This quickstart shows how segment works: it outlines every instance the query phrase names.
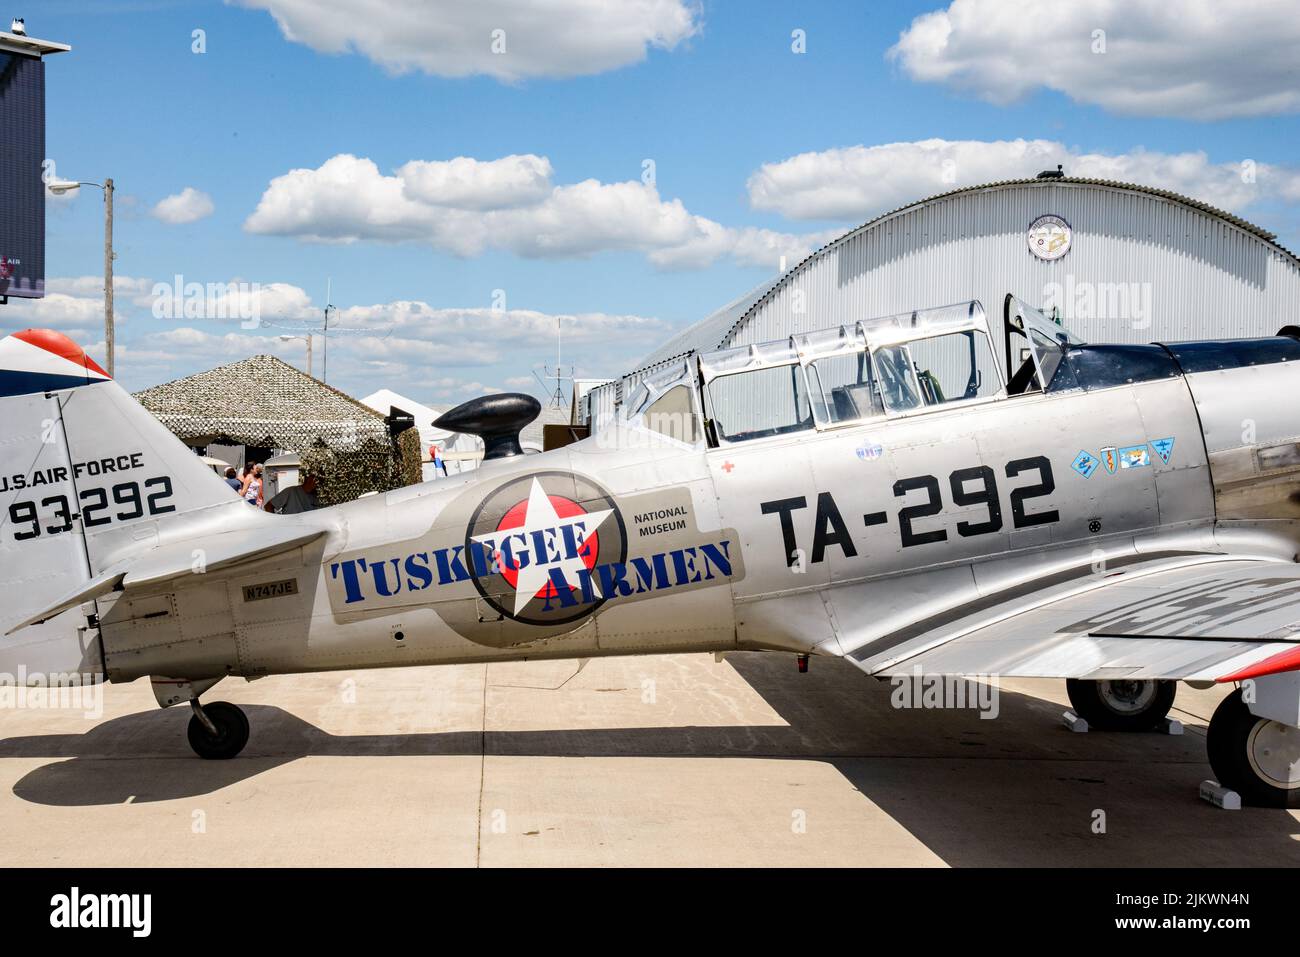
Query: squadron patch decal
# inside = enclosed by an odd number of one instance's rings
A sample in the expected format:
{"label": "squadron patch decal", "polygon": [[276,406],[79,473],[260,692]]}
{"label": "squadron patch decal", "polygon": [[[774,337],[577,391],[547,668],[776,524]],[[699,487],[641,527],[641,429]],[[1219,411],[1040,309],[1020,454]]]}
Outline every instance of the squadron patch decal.
{"label": "squadron patch decal", "polygon": [[1150,455],[1148,447],[1145,444],[1121,448],[1119,452],[1120,468],[1125,469],[1139,468],[1150,465]]}
{"label": "squadron patch decal", "polygon": [[1117,448],[1111,446],[1101,448],[1099,454],[1107,472],[1112,475],[1116,473],[1118,466]]}
{"label": "squadron patch decal", "polygon": [[1081,450],[1072,463],[1071,468],[1085,478],[1090,478],[1097,468],[1101,461],[1085,450]]}
{"label": "squadron patch decal", "polygon": [[[1070,467],[1085,478],[1089,478],[1096,471],[1099,464],[1104,465],[1106,473],[1113,475],[1118,471],[1149,466],[1151,462],[1150,452],[1147,443],[1122,447],[1106,446],[1099,450],[1099,458],[1086,450],[1080,450]],[[1167,465],[1170,461],[1175,440],[1172,436],[1149,441],[1149,448],[1154,451],[1162,463]]]}

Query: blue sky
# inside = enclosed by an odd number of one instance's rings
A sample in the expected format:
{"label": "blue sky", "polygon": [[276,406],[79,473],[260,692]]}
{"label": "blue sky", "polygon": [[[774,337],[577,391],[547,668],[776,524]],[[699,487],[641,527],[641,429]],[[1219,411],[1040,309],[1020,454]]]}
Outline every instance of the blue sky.
{"label": "blue sky", "polygon": [[[61,178],[116,180],[120,380],[134,389],[265,350],[301,364],[302,343],[279,344],[274,335],[318,316],[328,278],[345,333],[331,339],[331,382],[359,396],[386,385],[427,403],[457,402],[485,389],[526,388],[537,365],[554,360],[553,315],[572,315],[570,358],[581,375],[617,375],[669,336],[821,243],[882,210],[956,184],[1033,174],[1059,156],[1069,172],[1109,169],[1231,208],[1298,246],[1300,187],[1295,158],[1298,73],[1270,51],[1296,49],[1287,4],[1258,3],[1252,15],[1216,21],[1213,6],[1193,3],[1176,18],[1147,3],[1079,2],[1068,16],[1055,4],[1000,0],[1011,31],[977,1],[872,4],[649,1],[595,24],[576,0],[553,0],[541,21],[505,0],[470,5],[364,0],[244,0],[248,3],[48,1],[23,8],[29,34],[73,45],[47,62],[47,152]],[[103,336],[93,320],[102,265],[102,209],[97,190],[48,204],[47,302],[5,307],[3,325],[55,324],[93,345]],[[260,284],[260,316],[276,327],[250,330],[222,318],[154,319],[151,286],[180,274],[187,282]],[[445,163],[459,156],[476,162],[456,175],[473,186],[473,200],[448,199]],[[188,189],[207,196],[211,204],[180,199],[169,223],[155,205]],[[500,187],[506,175],[532,175],[524,195]],[[505,30],[505,53],[487,53],[495,23]],[[400,168],[424,160],[425,187]],[[376,198],[334,210],[340,194]],[[793,30],[805,31],[806,53],[792,51]],[[654,187],[641,182],[645,159],[654,161]],[[1238,173],[1249,160],[1261,173],[1248,183]],[[495,290],[503,290],[505,312],[490,313]],[[193,31],[202,29],[206,52],[193,52]],[[1254,97],[1261,84],[1281,88],[1275,97]],[[1096,52],[1094,30],[1105,30],[1107,49]],[[293,170],[314,171],[300,181],[280,180]],[[350,34],[368,39],[336,53]]]}

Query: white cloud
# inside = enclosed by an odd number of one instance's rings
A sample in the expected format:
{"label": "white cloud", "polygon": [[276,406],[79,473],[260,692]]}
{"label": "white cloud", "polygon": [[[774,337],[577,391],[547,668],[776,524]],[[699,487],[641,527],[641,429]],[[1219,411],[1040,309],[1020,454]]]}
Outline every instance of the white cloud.
{"label": "white cloud", "polygon": [[701,29],[699,6],[686,0],[632,0],[615,4],[596,0],[473,0],[236,0],[240,5],[270,11],[285,38],[326,54],[360,53],[394,74],[416,71],[446,77],[487,75],[509,83],[530,77],[569,77],[596,74],[643,61],[650,47],[672,50]]}
{"label": "white cloud", "polygon": [[531,204],[544,200],[551,190],[552,168],[548,158],[527,154],[509,156],[490,161],[481,161],[467,157],[458,157],[448,161],[410,161],[396,171],[405,192],[410,198],[423,203],[460,209],[477,210],[499,209]]}
{"label": "white cloud", "polygon": [[[499,389],[494,383],[531,386],[536,380],[518,373],[554,359],[557,321],[563,323],[564,365],[576,365],[578,375],[615,373],[671,334],[673,328],[663,320],[631,314],[596,312],[557,314],[528,309],[435,306],[417,299],[341,307],[332,317],[328,348],[329,382],[355,395],[367,395],[381,384],[431,402],[456,402]],[[307,349],[299,337],[282,342],[281,336],[300,336],[313,329],[315,373],[320,376],[325,356],[319,329],[321,308],[302,287],[287,283],[201,283],[174,276],[156,283],[148,278],[116,276],[118,330],[116,372],[124,387],[135,390],[257,354],[272,354],[305,369]],[[99,276],[48,279],[51,291],[44,300],[13,300],[0,314],[0,335],[28,327],[55,328],[67,334],[102,362],[103,310]],[[261,327],[239,328],[240,314],[254,307],[261,312]],[[175,319],[154,319],[154,305],[175,300]],[[201,309],[185,311],[197,295]]]}
{"label": "white cloud", "polygon": [[[436,307],[422,301],[397,301],[344,308],[338,311],[337,326],[342,331],[330,339],[330,380],[353,384],[353,394],[364,395],[383,383],[418,398],[431,396],[433,401],[461,401],[499,388],[483,384],[489,374],[497,383],[509,377],[515,387],[535,385],[534,379],[513,374],[554,356],[557,320],[563,323],[564,365],[575,364],[580,372],[592,365],[608,372],[621,369],[672,333],[670,325],[660,319],[628,314],[593,312],[561,315],[526,309]],[[481,381],[456,375],[469,367],[485,370]]]}
{"label": "white cloud", "polygon": [[[101,274],[76,277],[51,277],[46,280],[47,299],[50,294],[58,293],[78,297],[91,297],[102,305],[102,294],[105,280]],[[115,274],[113,282],[115,305],[125,299],[134,299],[145,294],[151,285],[151,280]]]}
{"label": "white cloud", "polygon": [[9,330],[16,330],[30,327],[51,328],[63,331],[103,325],[104,309],[102,297],[98,299],[82,298],[60,293],[51,293],[40,299],[28,299],[10,298],[9,305],[0,311],[0,325]]}
{"label": "white cloud", "polygon": [[742,264],[775,268],[783,255],[794,261],[825,240],[825,234],[799,236],[751,228],[729,228],[689,212],[678,199],[664,200],[655,188],[638,181],[603,183],[593,179],[567,185],[551,186],[551,166],[547,158],[527,155],[484,162],[461,157],[447,162],[411,161],[391,175],[383,175],[372,160],[339,153],[315,169],[296,169],[273,179],[244,226],[249,232],[289,236],[316,242],[419,242],[459,256],[475,256],[493,248],[529,258],[582,258],[606,251],[641,251],[656,265],[670,269],[704,266],[727,254]]}
{"label": "white cloud", "polygon": [[[381,384],[437,402],[459,401],[499,389],[491,384],[554,355],[557,320],[563,322],[564,362],[577,364],[580,373],[590,365],[609,372],[620,368],[672,333],[669,324],[656,318],[601,312],[557,314],[525,309],[437,307],[423,301],[403,300],[340,308],[332,320],[328,348],[330,382],[356,395],[368,394]],[[117,373],[125,387],[134,390],[256,354],[273,354],[303,369],[306,344],[299,339],[281,340],[282,335],[300,336],[319,327],[320,309],[303,288],[287,283],[264,283],[250,294],[248,283],[212,283],[210,289],[233,302],[204,299],[205,309],[232,314],[256,297],[262,316],[261,328],[235,328],[237,317],[223,321],[204,321],[210,314],[175,313],[179,321],[154,322],[150,317],[156,296],[174,297],[176,278],[155,284],[147,278],[117,277],[118,303]],[[0,334],[31,326],[56,328],[71,336],[96,357],[102,357],[103,311],[94,276],[49,280],[58,289],[43,300],[10,300],[14,308],[0,312]],[[324,359],[322,338],[317,330],[314,337],[315,373],[320,376]],[[182,277],[181,306],[200,289],[207,295],[207,282],[187,289]],[[122,310],[133,310],[140,322],[125,324]],[[467,368],[481,371],[477,378],[460,375]]]}
{"label": "white cloud", "polygon": [[1060,163],[1068,176],[1132,182],[1171,190],[1235,212],[1265,200],[1300,200],[1300,170],[1260,163],[1235,162],[1212,163],[1204,152],[1169,154],[1139,149],[1121,154],[1082,153],[1058,142],[1045,140],[959,141],[933,139],[865,147],[861,145],[802,154],[760,167],[748,180],[749,199],[755,208],[778,212],[792,219],[862,219],[933,194],[964,186],[1032,176]]}
{"label": "white cloud", "polygon": [[656,341],[670,332],[670,327],[662,320],[626,314],[589,313],[555,315],[534,310],[479,308],[440,308],[421,301],[396,301],[387,303],[350,307],[338,310],[339,325],[365,330],[383,329],[398,341],[412,340],[427,343],[440,350],[459,349],[476,340],[492,343],[494,355],[524,347],[554,344],[558,319],[562,323],[565,344],[604,343],[616,337],[619,342],[646,343]]}
{"label": "white cloud", "polygon": [[[10,298],[9,305],[0,310],[0,327],[10,331],[30,327],[53,328],[69,334],[88,329],[100,330],[95,334],[102,334],[104,312],[103,289],[104,281],[102,275],[76,277],[51,277],[46,280],[46,296],[40,299]],[[126,321],[135,302],[147,292],[151,282],[146,279],[114,275],[114,313],[117,324]]]}
{"label": "white cloud", "polygon": [[[178,275],[158,282],[145,277],[114,276],[114,311],[117,328],[151,317],[168,321],[208,321],[217,326],[230,326],[255,316],[269,323],[317,320],[322,313],[302,288],[286,283],[250,283],[235,279],[228,282],[199,283]],[[103,327],[103,278],[98,276],[50,277],[46,283],[47,295],[42,299],[10,299],[10,306],[0,312],[0,327],[9,330],[35,326],[53,328],[63,331],[94,329],[101,335]]]}
{"label": "white cloud", "polygon": [[147,338],[135,340],[125,345],[124,351],[132,362],[147,362],[170,363],[188,360],[199,360],[207,368],[259,354],[299,355],[302,351],[302,343],[283,342],[273,335],[258,335],[235,332],[211,332],[190,327],[178,327],[151,333]]}
{"label": "white cloud", "polygon": [[1300,22],[1293,0],[1259,0],[1227,6],[1210,0],[1074,0],[1068,3],[1046,3],[1035,0],[955,0],[947,8],[916,17],[887,54],[915,81],[942,83],[1001,105],[1022,99],[1039,87],[1056,90],[1081,103],[1094,104],[1116,113],[1147,116],[1171,116],[1204,120],[1300,112]]}
{"label": "white cloud", "polygon": [[248,232],[296,236],[305,240],[323,242],[353,242],[361,238],[391,241],[411,240],[429,235],[438,227],[431,209],[404,196],[402,179],[382,175],[373,161],[339,153],[316,169],[296,169],[273,179],[244,225]]}
{"label": "white cloud", "polygon": [[212,214],[215,208],[210,195],[190,187],[186,187],[180,193],[171,195],[158,202],[151,211],[154,218],[171,225],[180,225],[195,222]]}

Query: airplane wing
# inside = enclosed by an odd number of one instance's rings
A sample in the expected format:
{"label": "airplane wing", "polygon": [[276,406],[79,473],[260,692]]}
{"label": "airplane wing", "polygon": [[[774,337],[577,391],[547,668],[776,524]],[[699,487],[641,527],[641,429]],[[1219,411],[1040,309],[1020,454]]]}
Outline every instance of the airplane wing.
{"label": "airplane wing", "polygon": [[213,572],[274,555],[311,542],[326,534],[326,528],[264,526],[217,533],[157,547],[115,563],[93,578],[84,582],[46,607],[30,615],[7,630],[6,637],[25,627],[45,621],[83,602],[112,592],[156,584],[195,573],[195,549],[201,548],[204,556],[203,571]]}
{"label": "airplane wing", "polygon": [[1290,562],[1203,555],[1179,561],[1150,562],[1104,573],[1060,578],[990,594],[847,652],[846,657],[870,675],[886,677],[934,674],[1072,678],[1093,680],[1164,679],[1228,682],[1300,668],[1300,565]]}

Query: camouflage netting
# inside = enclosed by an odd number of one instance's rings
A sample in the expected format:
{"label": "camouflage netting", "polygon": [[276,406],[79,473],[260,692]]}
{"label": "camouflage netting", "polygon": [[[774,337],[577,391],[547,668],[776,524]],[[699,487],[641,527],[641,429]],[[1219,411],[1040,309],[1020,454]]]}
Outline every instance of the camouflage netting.
{"label": "camouflage netting", "polygon": [[352,500],[369,491],[383,491],[420,482],[419,439],[417,429],[408,429],[399,436],[402,458],[395,458],[387,441],[381,444],[368,439],[358,450],[339,452],[318,441],[308,448],[299,451],[303,472],[317,475],[321,481],[318,496],[322,507]]}
{"label": "camouflage netting", "polygon": [[369,491],[384,491],[421,481],[420,440],[416,428],[403,431],[395,444],[390,438],[384,416],[273,356],[256,356],[136,393],[135,398],[178,437],[192,445],[205,445],[216,442],[290,451],[299,454],[304,469],[317,475],[321,482],[321,505],[339,504]]}
{"label": "camouflage netting", "polygon": [[396,474],[394,488],[421,483],[423,479],[423,470],[422,466],[423,454],[422,440],[418,428],[412,427],[400,433],[397,441],[400,458],[395,462]]}

